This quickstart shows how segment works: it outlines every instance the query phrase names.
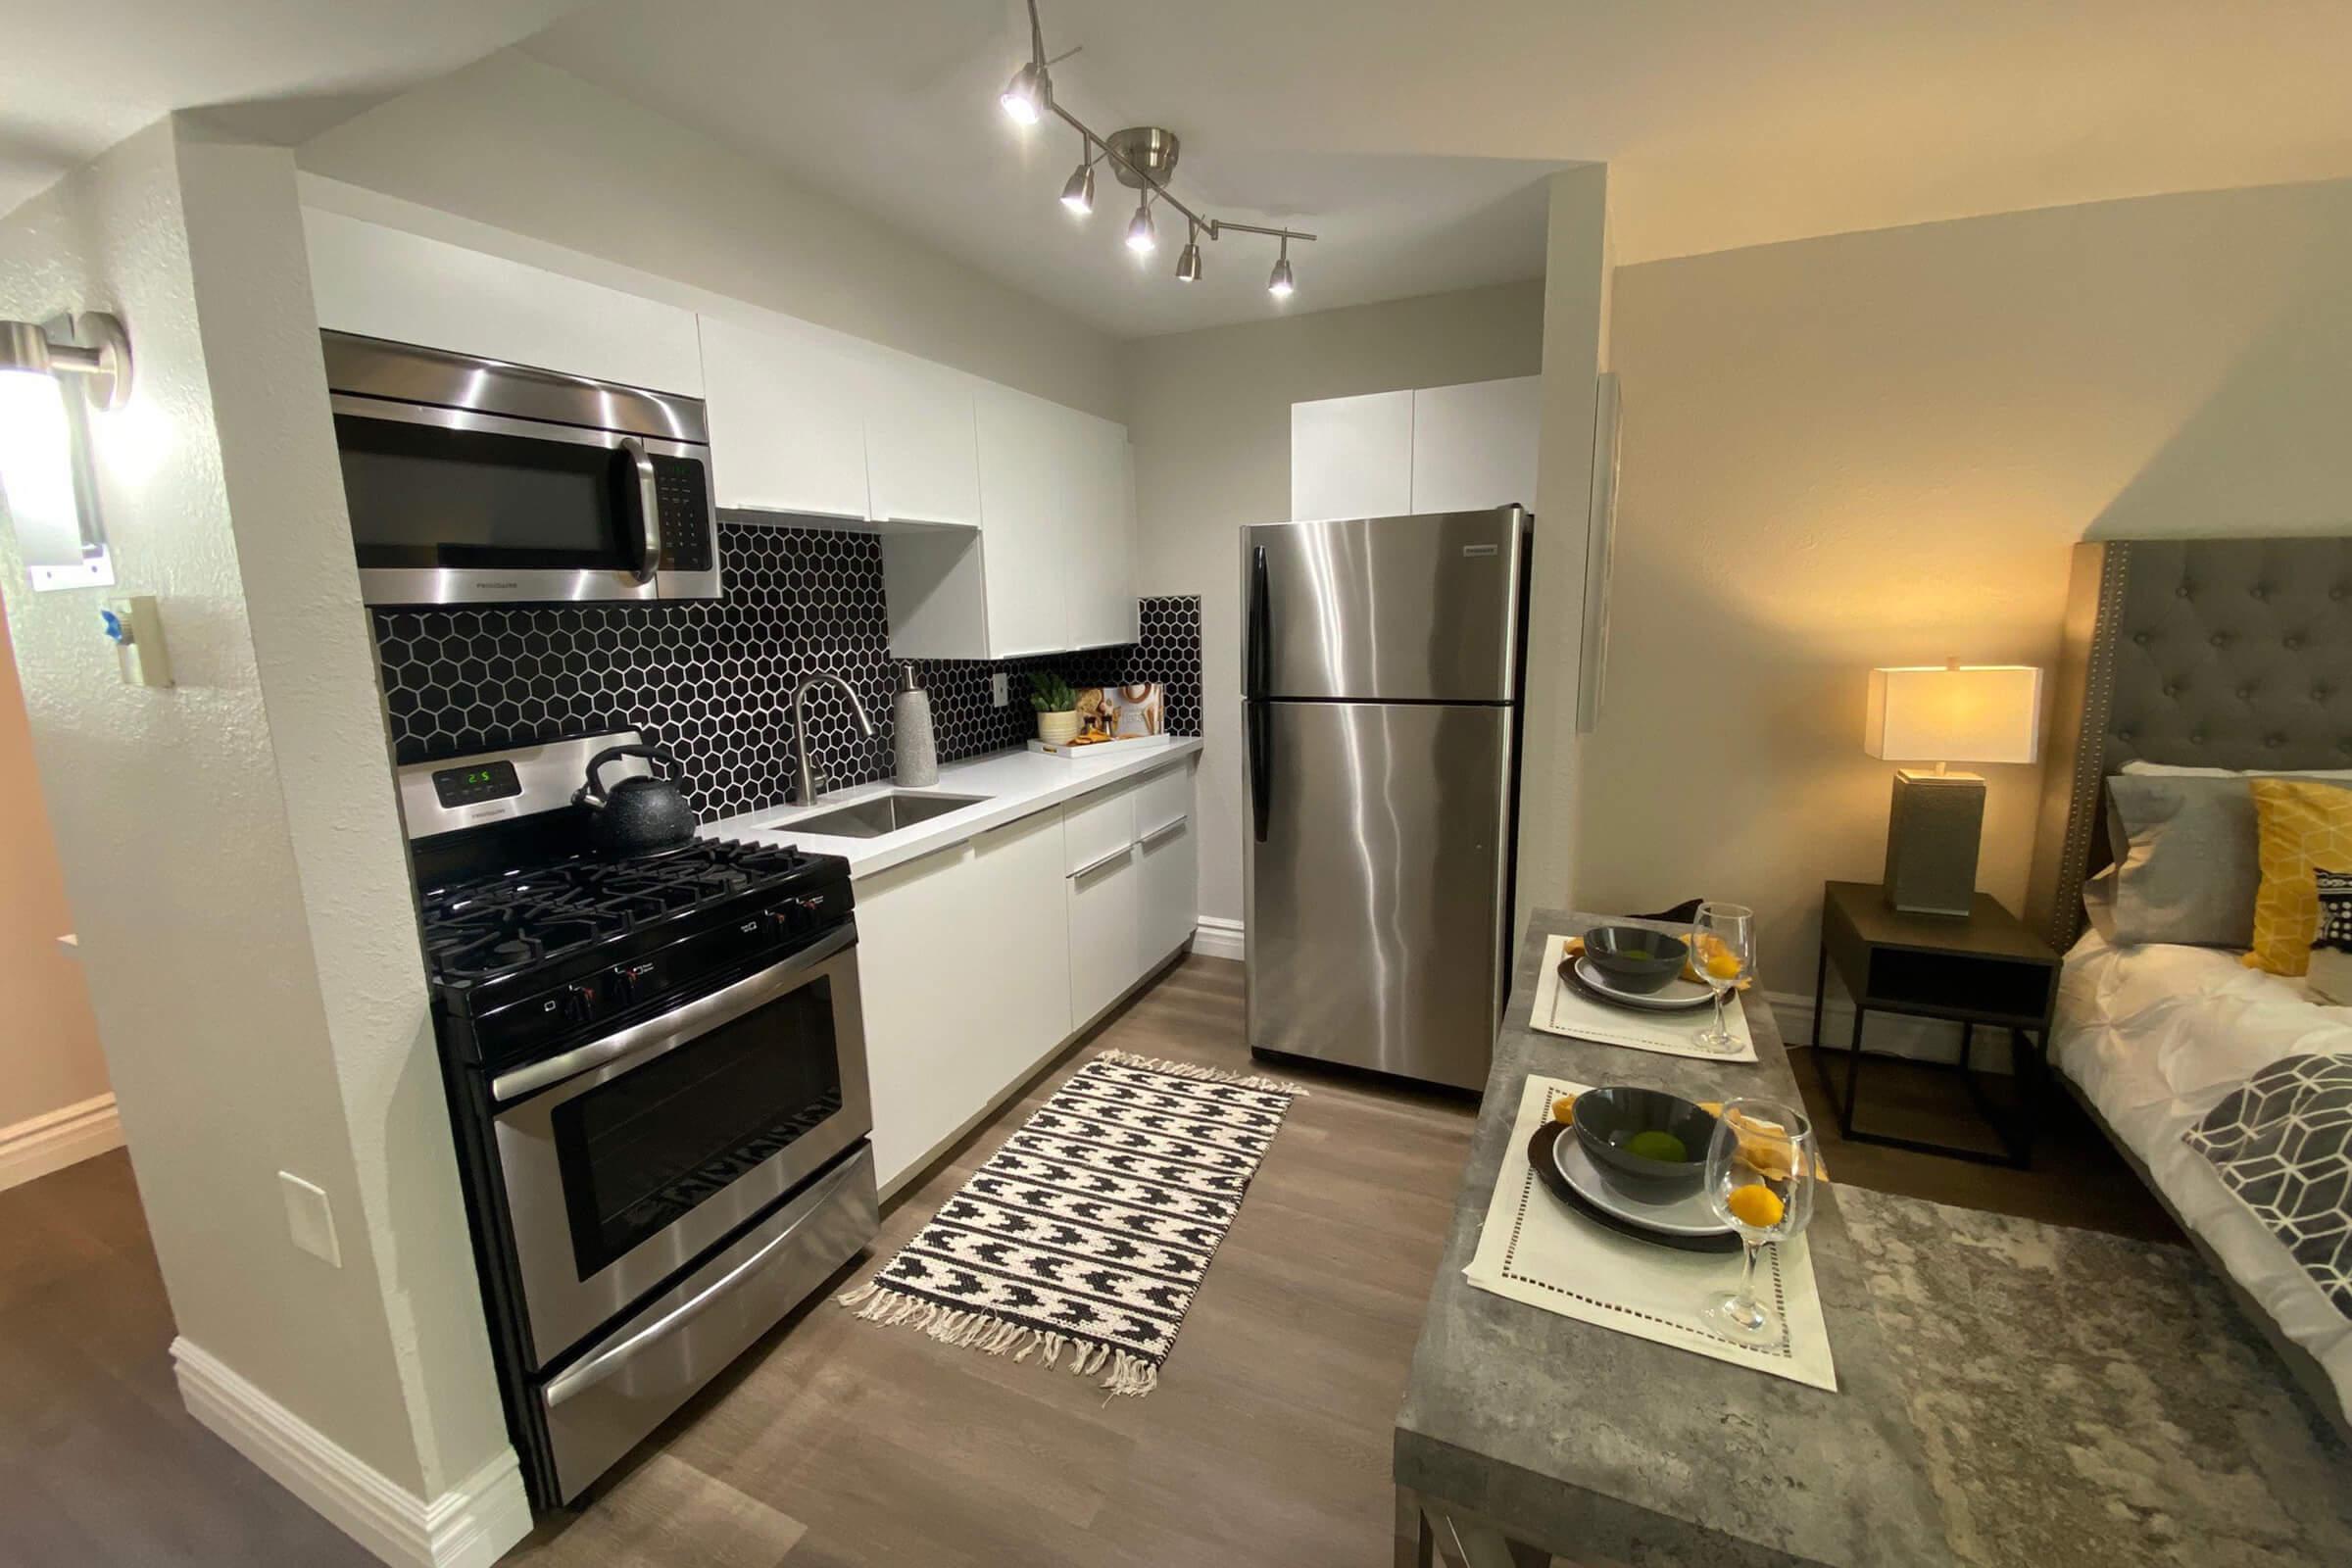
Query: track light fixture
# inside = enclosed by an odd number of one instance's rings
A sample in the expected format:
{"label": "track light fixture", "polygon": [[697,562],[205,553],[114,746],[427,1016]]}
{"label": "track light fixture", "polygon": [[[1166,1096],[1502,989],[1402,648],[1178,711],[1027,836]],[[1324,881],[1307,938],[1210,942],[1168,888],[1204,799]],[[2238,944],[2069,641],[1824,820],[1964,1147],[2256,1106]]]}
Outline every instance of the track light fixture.
{"label": "track light fixture", "polygon": [[1126,230],[1125,243],[1130,250],[1140,255],[1152,253],[1156,247],[1155,225],[1150,209],[1151,195],[1148,191],[1141,201]]}
{"label": "track light fixture", "polygon": [[1046,54],[1037,0],[1028,0],[1032,58],[1017,70],[999,100],[1008,116],[1023,125],[1036,123],[1050,113],[1081,133],[1084,160],[1065,182],[1060,200],[1071,213],[1085,217],[1094,207],[1096,160],[1106,162],[1121,184],[1144,193],[1124,234],[1127,247],[1138,255],[1153,252],[1157,240],[1151,205],[1156,198],[1183,215],[1189,224],[1174,273],[1180,282],[1195,283],[1202,277],[1201,234],[1213,243],[1230,231],[1276,237],[1281,247],[1268,283],[1270,295],[1283,300],[1293,293],[1296,282],[1287,250],[1289,240],[1312,241],[1318,236],[1303,231],[1220,220],[1195,211],[1168,189],[1180,151],[1177,135],[1160,127],[1138,125],[1101,136],[1054,99],[1049,68],[1075,50],[1051,59]]}
{"label": "track light fixture", "polygon": [[1197,282],[1201,274],[1201,259],[1198,238],[1198,223],[1189,221],[1187,242],[1180,253],[1175,275],[1180,282]]}
{"label": "track light fixture", "polygon": [[1065,183],[1060,199],[1063,206],[1073,214],[1082,217],[1090,215],[1094,207],[1095,187],[1094,159],[1090,141],[1085,159]]}

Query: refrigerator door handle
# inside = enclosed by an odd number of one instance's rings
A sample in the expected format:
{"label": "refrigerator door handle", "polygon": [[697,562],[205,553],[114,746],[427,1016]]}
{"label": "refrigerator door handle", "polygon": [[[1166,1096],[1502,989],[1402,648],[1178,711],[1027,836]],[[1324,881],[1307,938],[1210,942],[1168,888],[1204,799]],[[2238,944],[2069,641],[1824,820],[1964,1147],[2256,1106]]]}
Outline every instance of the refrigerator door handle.
{"label": "refrigerator door handle", "polygon": [[1266,546],[1253,546],[1248,615],[1245,683],[1245,697],[1261,701],[1267,694],[1270,653],[1270,602],[1268,558]]}
{"label": "refrigerator door handle", "polygon": [[1267,841],[1272,778],[1269,707],[1261,700],[1245,702],[1246,736],[1254,841],[1261,844]]}

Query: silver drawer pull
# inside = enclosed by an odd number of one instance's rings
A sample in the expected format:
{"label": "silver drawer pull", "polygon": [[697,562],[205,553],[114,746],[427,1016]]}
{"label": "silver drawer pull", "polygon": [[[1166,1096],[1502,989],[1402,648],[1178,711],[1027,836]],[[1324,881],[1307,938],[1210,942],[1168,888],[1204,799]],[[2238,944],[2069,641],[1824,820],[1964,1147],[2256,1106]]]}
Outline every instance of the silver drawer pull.
{"label": "silver drawer pull", "polygon": [[1128,855],[1135,846],[1131,843],[1122,846],[1092,860],[1069,872],[1068,877],[1073,880],[1082,878]]}
{"label": "silver drawer pull", "polygon": [[1149,846],[1175,833],[1185,827],[1189,819],[1187,815],[1181,815],[1144,833],[1138,841],[1140,845]]}
{"label": "silver drawer pull", "polygon": [[862,1165],[855,1156],[818,1183],[799,1201],[808,1202],[809,1210],[694,1298],[613,1347],[570,1368],[547,1385],[544,1397],[551,1409],[605,1381],[635,1356],[669,1336],[762,1267],[807,1223],[823,1212],[828,1198]]}

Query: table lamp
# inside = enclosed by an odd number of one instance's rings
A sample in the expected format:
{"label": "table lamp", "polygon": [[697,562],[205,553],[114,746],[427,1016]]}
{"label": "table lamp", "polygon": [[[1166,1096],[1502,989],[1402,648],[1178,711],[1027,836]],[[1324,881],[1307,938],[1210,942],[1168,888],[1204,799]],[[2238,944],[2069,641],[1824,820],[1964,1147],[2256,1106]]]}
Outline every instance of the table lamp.
{"label": "table lamp", "polygon": [[1950,762],[2033,763],[2038,756],[2041,669],[2023,665],[1963,665],[1954,661],[1943,666],[1880,667],[1870,672],[1864,750],[1877,759],[1936,763],[1934,771],[1899,767],[1894,776],[1884,883],[1887,905],[1903,912],[1967,916],[1973,905],[1985,788],[1982,775],[1947,771]]}

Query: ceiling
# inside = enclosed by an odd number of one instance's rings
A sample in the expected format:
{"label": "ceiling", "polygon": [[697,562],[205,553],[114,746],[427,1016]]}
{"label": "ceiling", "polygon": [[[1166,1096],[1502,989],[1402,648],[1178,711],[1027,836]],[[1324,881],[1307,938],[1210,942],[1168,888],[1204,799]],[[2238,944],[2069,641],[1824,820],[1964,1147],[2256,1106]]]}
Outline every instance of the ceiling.
{"label": "ceiling", "polygon": [[245,133],[290,145],[381,100],[536,31],[577,0],[20,0],[8,8],[7,39],[0,51],[0,214],[48,186],[61,175],[173,110],[211,109]]}
{"label": "ceiling", "polygon": [[[2352,174],[2352,4],[2329,0],[2218,6],[2211,0],[1484,0],[1446,7],[1423,0],[1042,0],[1049,52],[1085,47],[1054,72],[1058,99],[1099,129],[1156,122],[1185,139],[1175,189],[1220,216],[1296,224],[1326,237],[1298,249],[1295,311],[1535,275],[1543,270],[1542,174],[1575,161],[1609,163],[1614,242],[1621,265],[1828,233],[2105,198]],[[994,106],[1004,80],[1027,53],[1026,23],[1013,0],[605,0],[573,14],[526,45],[530,53],[720,139],[1118,333],[1147,333],[1265,317],[1266,247],[1238,235],[1211,249],[1202,285],[1176,285],[1171,242],[1141,269],[1117,245],[1125,216],[1105,191],[1083,226],[1054,200],[1078,152],[1075,135],[1051,121],[1023,135]]]}
{"label": "ceiling", "polygon": [[172,108],[210,108],[250,133],[295,142],[390,95],[511,42],[875,215],[920,240],[1124,336],[1535,276],[1543,270],[1544,173],[1578,162],[1607,162],[1616,257],[1627,264],[1830,233],[2106,198],[2352,175],[2352,5],[2342,0],[1197,0],[1157,7],[1118,0],[1043,0],[1049,49],[1084,48],[1054,71],[1059,99],[1100,129],[1156,122],[1184,138],[1177,192],[1221,218],[1300,226],[1324,237],[1293,249],[1300,289],[1285,308],[1264,293],[1269,244],[1236,234],[1209,248],[1200,285],[1175,284],[1173,224],[1147,264],[1117,244],[1126,215],[1106,178],[1091,221],[1075,221],[1054,200],[1078,152],[1075,135],[1052,121],[1023,134],[994,107],[1002,82],[1028,51],[1019,0],[23,0],[0,61],[0,211]]}

